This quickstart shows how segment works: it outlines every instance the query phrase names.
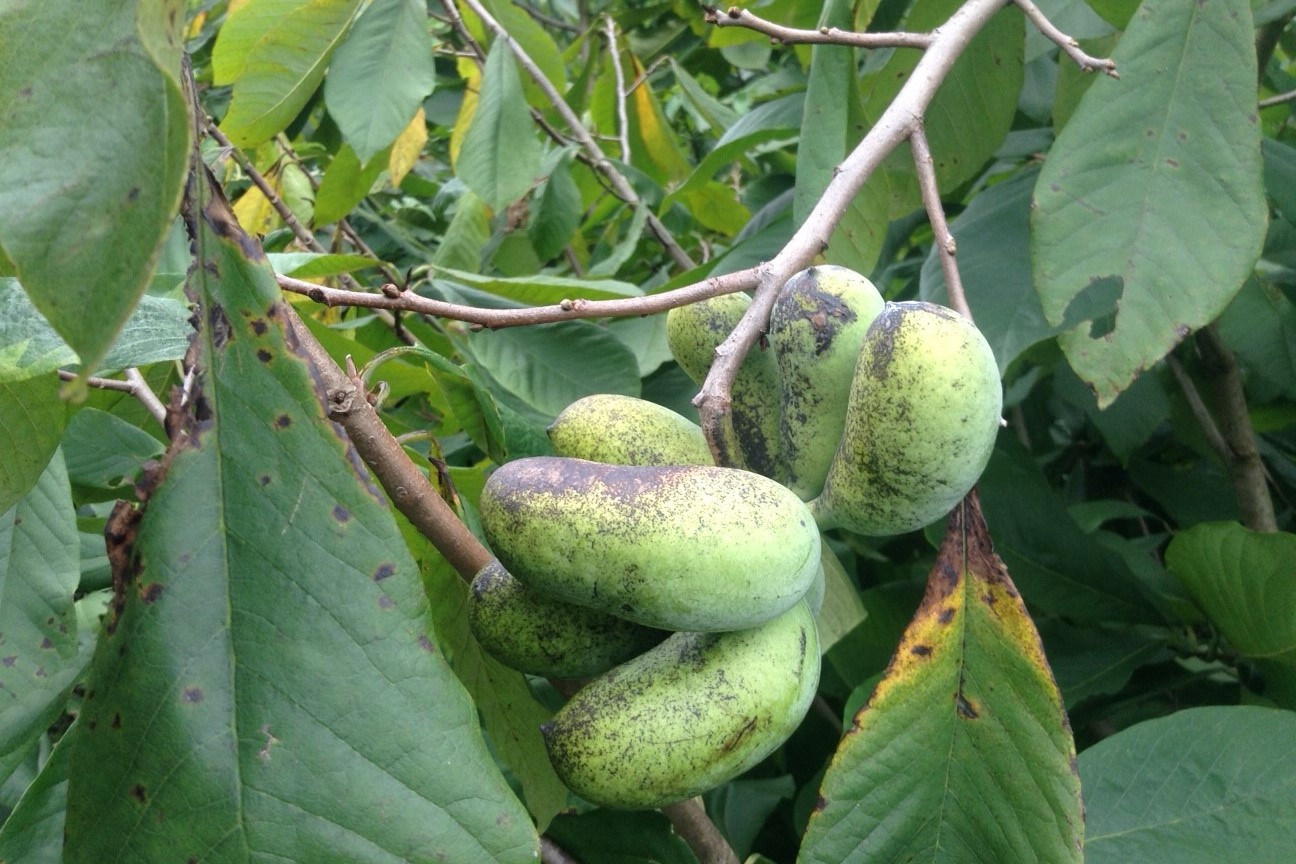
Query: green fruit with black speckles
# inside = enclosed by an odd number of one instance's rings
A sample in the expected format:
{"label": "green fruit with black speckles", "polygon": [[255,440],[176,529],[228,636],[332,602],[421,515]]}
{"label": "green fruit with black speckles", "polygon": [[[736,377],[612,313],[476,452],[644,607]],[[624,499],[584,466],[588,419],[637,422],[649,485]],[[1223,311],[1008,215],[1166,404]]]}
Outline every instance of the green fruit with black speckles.
{"label": "green fruit with black speckles", "polygon": [[504,464],[490,476],[478,501],[481,523],[491,549],[512,574],[528,586],[562,600],[662,629],[697,631],[734,630],[754,626],[782,613],[807,594],[819,565],[820,535],[807,506],[780,484],[749,471],[711,466],[619,466],[561,457],[529,457]]}
{"label": "green fruit with black speckles", "polygon": [[844,427],[849,393],[860,348],[869,326],[883,308],[884,300],[870,280],[846,267],[823,265],[806,269],[792,276],[780,291],[771,312],[768,338],[779,367],[780,401],[780,446],[787,472],[786,485],[806,501],[819,495]]}
{"label": "green fruit with black speckles", "polygon": [[[786,474],[779,448],[779,392],[777,363],[772,351],[757,345],[748,352],[732,384],[730,414],[733,435],[717,441],[727,464],[782,481]],[[694,383],[700,386],[704,381],[714,360],[716,349],[738,324],[752,300],[746,294],[737,293],[711,298],[670,310],[667,316],[667,337],[669,349],[678,364]]]}
{"label": "green fruit with black speckles", "polygon": [[547,431],[556,455],[612,464],[631,465],[713,465],[711,453],[701,427],[667,407],[638,398],[615,394],[600,394],[582,398],[571,404],[558,415]]}
{"label": "green fruit with black speckles", "polygon": [[471,585],[468,604],[468,618],[471,630],[484,649],[507,666],[526,673],[555,678],[581,678],[601,674],[649,649],[669,636],[669,632],[646,627],[600,612],[553,599],[528,588],[515,578],[496,560],[477,573]]}
{"label": "green fruit with black speckles", "polygon": [[625,809],[657,808],[701,794],[743,773],[778,748],[799,725],[815,696],[820,670],[820,654],[814,617],[804,601],[760,627],[728,633],[676,633],[655,648],[600,677],[578,692],[542,729],[551,762],[563,782],[579,796],[601,806]]}
{"label": "green fruit with black speckles", "polygon": [[846,423],[822,492],[810,505],[823,528],[838,527],[868,535],[891,535],[918,529],[942,517],[971,490],[989,460],[1001,421],[1002,391],[996,362],[990,346],[971,321],[951,310],[931,303],[915,302],[888,303],[868,331],[860,353],[849,398]]}

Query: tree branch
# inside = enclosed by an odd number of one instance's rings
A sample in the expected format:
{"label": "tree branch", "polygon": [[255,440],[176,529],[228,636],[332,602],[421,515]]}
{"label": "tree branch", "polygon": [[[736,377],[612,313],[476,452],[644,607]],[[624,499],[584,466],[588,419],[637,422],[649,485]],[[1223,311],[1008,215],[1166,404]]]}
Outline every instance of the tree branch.
{"label": "tree branch", "polygon": [[409,311],[466,322],[490,329],[546,323],[563,320],[639,316],[654,314],[711,297],[754,288],[757,284],[757,271],[753,268],[707,279],[673,290],[644,296],[603,300],[565,300],[556,305],[507,309],[490,309],[444,302],[425,297],[411,291],[401,292],[394,285],[382,293],[348,291],[327,287],[281,275],[276,277],[282,290],[305,295],[315,301],[329,306],[346,305],[391,310]]}
{"label": "tree branch", "polygon": [[1109,58],[1095,58],[1082,51],[1077,40],[1064,33],[1054,25],[1032,0],[1013,0],[1043,35],[1052,41],[1085,72],[1102,71],[1113,78],[1120,78],[1114,61]]}
{"label": "tree branch", "polygon": [[845,31],[835,27],[826,27],[810,30],[787,27],[764,19],[743,8],[731,7],[724,11],[714,6],[705,6],[705,20],[717,27],[743,27],[769,36],[773,42],[785,44],[834,44],[865,48],[892,47],[926,48],[931,44],[933,34],[904,32],[886,33],[874,33]]}
{"label": "tree branch", "polygon": [[[86,385],[93,388],[123,392],[138,399],[151,416],[165,428],[166,407],[148,384],[138,369],[131,367],[125,371],[126,381],[100,377],[90,376],[85,379]],[[76,373],[60,369],[57,373],[60,379],[66,381],[75,381],[78,377]]]}
{"label": "tree branch", "polygon": [[471,580],[480,569],[493,560],[493,555],[467,528],[420,469],[413,463],[370,404],[362,388],[336,364],[293,310],[287,309],[285,315],[290,333],[299,349],[317,372],[327,392],[329,417],[343,427],[363,461],[368,465],[394,504],[435,547],[465,580]]}
{"label": "tree branch", "polygon": [[1271,107],[1291,101],[1296,101],[1296,90],[1292,90],[1258,101],[1258,108],[1264,108]]}
{"label": "tree branch", "polygon": [[[518,61],[545,94],[589,159],[593,168],[605,177],[615,195],[621,200],[633,206],[641,206],[643,202],[625,177],[614,167],[563,97],[526,52],[492,16],[478,0],[462,0],[497,37],[505,40]],[[696,265],[654,213],[649,210],[647,218],[648,227],[678,267],[684,270],[692,270]],[[443,7],[458,20],[459,15],[455,0],[446,0]]]}
{"label": "tree branch", "polygon": [[716,359],[694,403],[699,407],[704,431],[713,440],[722,427],[728,408],[730,387],[744,357],[763,332],[778,290],[794,272],[807,266],[815,255],[827,248],[832,231],[873,171],[890,152],[914,133],[941,82],[978,31],[1004,4],[1004,0],[967,0],[933,36],[931,42],[897,95],[857,146],[841,164],[811,213],[779,254],[758,269],[761,279],[752,303],[741,322],[716,350]]}
{"label": "tree branch", "polygon": [[700,799],[695,798],[662,808],[661,812],[670,820],[676,832],[687,844],[694,853],[700,864],[739,864],[739,858],[702,807]]}
{"label": "tree branch", "polygon": [[626,106],[627,90],[618,48],[615,23],[609,13],[605,17],[605,36],[615,76],[617,114],[618,118],[618,141],[620,148],[622,161],[628,163],[631,158],[631,150],[629,138],[629,124]]}

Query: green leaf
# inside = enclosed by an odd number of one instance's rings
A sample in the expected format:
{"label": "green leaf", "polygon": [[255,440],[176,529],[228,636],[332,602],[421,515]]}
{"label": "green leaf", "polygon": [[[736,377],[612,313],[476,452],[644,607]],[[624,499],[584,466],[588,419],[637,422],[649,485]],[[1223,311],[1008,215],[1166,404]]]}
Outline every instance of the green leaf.
{"label": "green leaf", "polygon": [[[1269,401],[1265,397],[1275,393],[1296,400],[1296,305],[1277,287],[1249,278],[1218,320],[1219,335],[1232,349],[1246,368],[1248,397],[1254,400],[1253,404]],[[1261,388],[1261,382],[1269,386]]]}
{"label": "green leaf", "polygon": [[1072,708],[1090,697],[1118,692],[1127,684],[1135,671],[1146,665],[1169,657],[1165,643],[1130,629],[1105,629],[1073,627],[1057,619],[1050,619],[1039,626],[1055,678],[1068,708]]}
{"label": "green leaf", "polygon": [[435,76],[431,44],[427,30],[427,7],[424,0],[374,0],[363,12],[332,57],[324,87],[325,105],[362,162],[366,162],[389,146],[408,125],[425,98],[433,91]]}
{"label": "green leaf", "polygon": [[63,848],[67,785],[67,755],[70,748],[63,744],[55,747],[35,779],[24,792],[17,805],[0,829],[0,861],[19,862],[26,864],[63,864]]}
{"label": "green leaf", "polygon": [[235,85],[229,110],[221,122],[222,130],[236,146],[252,147],[265,141],[284,129],[303,108],[322,81],[330,56],[345,35],[361,0],[249,0],[230,15],[220,29],[211,57],[215,85]]}
{"label": "green leaf", "polygon": [[1195,601],[1241,655],[1296,666],[1296,535],[1288,533],[1258,533],[1231,522],[1198,524],[1175,537],[1166,551],[1166,564],[1181,580]]}
{"label": "green leaf", "polygon": [[1296,148],[1267,137],[1262,139],[1261,146],[1264,163],[1265,188],[1267,193],[1284,219],[1290,223],[1296,224]]}
{"label": "green leaf", "polygon": [[110,500],[118,497],[133,498],[133,485],[143,471],[146,463],[161,456],[165,449],[163,443],[141,429],[110,413],[92,408],[82,408],[73,415],[65,431],[62,444],[70,483],[77,489],[79,502],[88,500],[93,490],[93,500]]}
{"label": "green leaf", "polygon": [[[855,49],[841,45],[822,44],[813,46],[800,128],[813,131],[800,142],[797,153],[797,178],[793,212],[794,222],[802,223],[836,173],[837,167],[862,136],[863,130],[851,126],[849,105],[856,97],[857,63]],[[853,22],[853,4],[847,0],[827,0],[820,14],[819,26],[849,30]]]}
{"label": "green leaf", "polygon": [[598,300],[642,296],[642,291],[633,284],[611,279],[585,279],[556,276],[540,273],[524,278],[510,278],[482,275],[446,267],[438,267],[436,276],[497,296],[528,305],[548,305],[557,304],[566,299],[585,299]]}
{"label": "green leaf", "polygon": [[51,373],[16,381],[0,381],[0,511],[8,510],[33,488],[57,449],[67,417],[66,410],[59,397],[58,377]]}
{"label": "green leaf", "polygon": [[1213,706],[1183,710],[1169,716],[1141,723],[1103,740],[1080,755],[1079,770],[1085,791],[1088,827],[1086,864],[1217,864],[1231,860],[1253,864],[1286,864],[1291,858],[1291,841],[1296,829],[1296,715],[1289,711],[1249,706]]}
{"label": "green leaf", "polygon": [[962,862],[975,861],[1081,862],[1084,819],[1070,728],[1034,626],[1002,562],[994,554],[974,495],[955,508],[924,598],[880,684],[845,735],[825,775],[798,861],[844,864],[884,861]]}
{"label": "green leaf", "polygon": [[315,219],[317,225],[330,224],[346,217],[356,205],[368,195],[379,176],[387,166],[388,160],[384,154],[379,154],[362,166],[353,149],[348,143],[342,147],[326,169],[316,194]]}
{"label": "green leaf", "polygon": [[423,572],[429,595],[434,599],[433,610],[436,629],[455,673],[471,695],[482,716],[489,737],[505,763],[519,780],[527,806],[541,831],[567,806],[569,794],[549,762],[540,729],[553,716],[532,695],[524,675],[501,664],[482,649],[469,629],[467,609],[468,585],[444,561],[438,553],[429,549],[423,560]]}
{"label": "green leaf", "polygon": [[292,354],[282,323],[292,312],[279,297],[272,272],[221,197],[202,196],[193,289],[202,293],[205,312],[197,380],[165,469],[136,526],[118,526],[133,551],[134,572],[108,622],[94,662],[70,758],[66,854],[69,864],[123,859],[233,861],[533,861],[539,850],[535,831],[484,747],[473,706],[435,648],[417,570],[383,497],[373,488],[348,443],[328,421],[307,364]]}
{"label": "green leaf", "polygon": [[540,261],[548,261],[556,257],[568,246],[582,219],[583,203],[580,191],[571,175],[571,167],[574,151],[564,149],[537,194],[536,208],[528,224],[527,233]]}
{"label": "green leaf", "polygon": [[304,252],[291,252],[287,253],[270,253],[267,257],[276,273],[301,279],[310,279],[336,275],[376,267],[380,262],[372,258],[360,255]]}
{"label": "green leaf", "polygon": [[[1058,338],[1071,366],[1097,391],[1100,406],[1106,406],[1142,371],[1162,357],[1188,333],[1214,319],[1242,285],[1261,251],[1267,212],[1262,187],[1259,120],[1256,113],[1254,36],[1246,3],[1212,0],[1188,4],[1169,0],[1145,0],[1113,54],[1123,77],[1095,81],[1051,150],[1036,187],[1032,257],[1037,288],[1049,324],[1084,318]],[[1078,317],[1078,305],[1095,304]]]}
{"label": "green leaf", "polygon": [[[1029,219],[1031,196],[1038,173],[1032,169],[1015,175],[976,195],[967,208],[949,224],[958,246],[958,266],[965,293],[977,324],[994,351],[1001,374],[1022,353],[1036,343],[1055,335],[1058,329],[1047,324],[1031,275],[1029,260]],[[923,264],[919,292],[923,300],[949,305],[944,275],[939,256],[934,249]]]}
{"label": "green leaf", "polygon": [[[633,352],[605,328],[586,321],[573,320],[546,324],[464,333],[458,341],[478,367],[536,412],[551,419],[573,402],[586,395],[609,393],[638,396],[640,392],[638,364]],[[438,285],[446,300],[488,308],[514,308],[519,305],[472,289]],[[601,358],[597,366],[588,363],[589,356]],[[511,441],[508,449],[517,455]]]}
{"label": "green leaf", "polygon": [[1003,434],[978,485],[998,553],[1005,559],[1030,606],[1078,621],[1155,621],[1159,618],[1140,590],[1136,578],[1118,555],[1089,537],[1079,527],[1029,456],[1010,434]]}
{"label": "green leaf", "polygon": [[0,516],[0,666],[5,698],[0,709],[0,776],[8,776],[62,712],[70,690],[89,659],[89,651],[80,651],[74,595],[80,578],[80,544],[66,470],[61,456],[56,453],[32,490]]}
{"label": "green leaf", "polygon": [[[79,363],[77,356],[34,307],[15,279],[0,279],[0,381],[23,379]],[[168,298],[143,296],[110,349],[93,371],[100,372],[183,358],[193,329],[189,322],[190,312],[187,304]]]}
{"label": "green leaf", "polygon": [[697,859],[682,838],[673,830],[670,822],[660,812],[644,811],[615,811],[597,809],[584,814],[559,816],[551,825],[548,834],[558,845],[579,860],[601,864],[697,864]]}
{"label": "green leaf", "polygon": [[146,288],[179,203],[187,164],[190,132],[176,65],[160,69],[154,54],[160,41],[178,45],[184,15],[172,15],[166,32],[150,29],[157,20],[139,19],[144,30],[137,30],[137,14],[156,11],[127,0],[116,0],[98,6],[90,23],[81,4],[7,3],[0,12],[0,40],[6,56],[0,66],[0,236],[0,257],[11,260],[31,300],[89,369],[96,368]]}
{"label": "green leaf", "polygon": [[514,57],[506,40],[496,40],[488,55],[476,109],[460,150],[456,170],[457,176],[497,213],[502,213],[511,203],[524,195],[539,173],[542,151],[522,90]]}
{"label": "green leaf", "polygon": [[804,92],[796,92],[758,105],[742,116],[727,130],[714,147],[697,165],[685,182],[665,197],[663,206],[668,206],[680,196],[711,181],[719,172],[747,154],[767,148],[777,149],[797,140],[799,136],[799,122],[804,110],[805,96]]}
{"label": "green leaf", "polygon": [[450,267],[465,271],[477,271],[481,266],[482,252],[491,238],[490,219],[490,209],[480,198],[468,189],[457,199],[454,215],[431,261],[439,267]]}

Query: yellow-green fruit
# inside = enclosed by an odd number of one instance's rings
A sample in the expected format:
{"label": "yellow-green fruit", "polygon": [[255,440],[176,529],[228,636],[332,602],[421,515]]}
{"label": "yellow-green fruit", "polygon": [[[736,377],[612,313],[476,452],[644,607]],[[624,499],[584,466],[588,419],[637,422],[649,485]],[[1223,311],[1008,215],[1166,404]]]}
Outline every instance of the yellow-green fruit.
{"label": "yellow-green fruit", "polygon": [[808,268],[794,275],[781,290],[771,311],[768,338],[779,367],[780,399],[780,446],[787,472],[786,485],[806,501],[819,495],[845,423],[847,403],[858,354],[867,329],[883,308],[884,300],[870,280],[846,267],[826,265]]}
{"label": "yellow-green fruit", "polygon": [[771,619],[794,605],[809,590],[819,564],[820,536],[807,506],[778,483],[748,471],[712,466],[618,466],[560,457],[529,457],[504,464],[488,480],[479,499],[480,521],[493,552],[514,576],[539,592],[653,627],[670,630],[713,631],[744,629]]}
{"label": "yellow-green fruit", "polygon": [[888,303],[865,336],[851,389],[845,428],[821,495],[810,505],[823,527],[840,527],[868,535],[890,535],[917,529],[945,515],[973,486],[987,464],[997,434],[1002,406],[1002,392],[994,353],[976,327],[966,318],[944,307],[922,302]]}
{"label": "yellow-green fruit", "polygon": [[645,627],[598,611],[555,600],[526,587],[509,573],[498,561],[494,561],[476,574],[471,586],[468,605],[468,619],[472,632],[484,649],[504,664],[523,672],[547,677],[574,678],[598,675],[646,651],[670,635],[667,631]]}
{"label": "yellow-green fruit", "polygon": [[742,774],[782,744],[803,719],[816,691],[821,665],[815,621],[805,602],[758,628],[726,633],[677,633],[646,653],[600,677],[578,692],[542,729],[553,766],[566,785],[585,800],[607,807],[629,809],[656,808],[697,795]]}
{"label": "yellow-green fruit", "polygon": [[547,430],[556,455],[620,465],[713,465],[711,453],[701,428],[686,418],[663,406],[638,398],[614,394],[598,394],[577,400],[561,412]]}
{"label": "yellow-green fruit", "polygon": [[[729,464],[781,481],[786,474],[779,448],[779,392],[777,363],[772,352],[757,345],[748,352],[731,388],[731,417],[734,439],[718,442],[724,448]],[[695,384],[702,385],[713,362],[715,350],[738,324],[752,300],[748,295],[737,293],[711,298],[671,310],[667,317],[667,337],[669,349],[679,365]]]}

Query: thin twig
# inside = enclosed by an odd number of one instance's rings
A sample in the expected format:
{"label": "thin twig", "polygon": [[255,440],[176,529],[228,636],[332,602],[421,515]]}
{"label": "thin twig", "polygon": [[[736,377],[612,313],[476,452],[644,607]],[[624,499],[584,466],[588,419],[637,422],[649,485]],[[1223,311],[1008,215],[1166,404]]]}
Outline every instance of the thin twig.
{"label": "thin twig", "polygon": [[541,843],[541,864],[581,864],[578,860],[547,836],[543,834],[540,839]]}
{"label": "thin twig", "polygon": [[[88,387],[125,393],[138,399],[152,417],[165,427],[166,407],[151,388],[138,370],[133,367],[125,371],[127,381],[93,376],[84,379]],[[75,381],[78,377],[76,373],[60,369],[57,373],[59,378],[64,381]]]}
{"label": "thin twig", "polygon": [[905,32],[883,33],[870,33],[845,31],[835,27],[823,27],[812,30],[787,27],[761,18],[748,10],[737,7],[731,7],[723,11],[714,6],[707,6],[706,11],[706,21],[718,27],[742,27],[769,36],[773,42],[785,44],[834,44],[865,48],[892,47],[927,48],[931,43],[934,34]]}
{"label": "thin twig", "polygon": [[637,316],[655,314],[715,296],[751,289],[757,285],[757,271],[753,268],[707,279],[670,291],[637,297],[602,300],[565,300],[556,305],[505,309],[492,309],[449,303],[424,297],[414,292],[389,291],[384,293],[356,292],[331,288],[281,275],[276,276],[280,289],[308,296],[316,302],[329,306],[356,306],[379,309],[408,311],[461,321],[492,329],[539,324],[565,320]]}
{"label": "thin twig", "polygon": [[1190,411],[1200,427],[1207,442],[1211,449],[1221,461],[1227,464],[1230,458],[1228,446],[1190,375],[1179,360],[1172,354],[1166,356],[1166,363],[1184,395]]}
{"label": "thin twig", "polygon": [[740,864],[737,855],[704,810],[700,799],[696,798],[665,807],[661,811],[671,822],[676,832],[688,845],[701,864]]}
{"label": "thin twig", "polygon": [[910,144],[925,208],[934,233],[935,244],[945,279],[950,306],[970,320],[973,316],[965,294],[956,260],[956,242],[949,228],[940,197],[933,158],[923,124],[919,123],[910,136]]}
{"label": "thin twig", "polygon": [[[624,202],[637,207],[643,203],[628,181],[611,163],[575,113],[545,74],[499,22],[495,20],[478,0],[462,0],[498,38],[504,39],[521,65],[545,94],[589,159],[593,168],[607,180],[613,193]],[[692,270],[696,265],[656,215],[649,211],[647,218],[648,227],[678,267],[684,270]],[[457,19],[459,15],[454,0],[445,0],[443,7]]]}
{"label": "thin twig", "polygon": [[1043,35],[1052,41],[1080,67],[1084,72],[1102,71],[1113,78],[1120,78],[1114,61],[1109,58],[1095,58],[1081,50],[1078,41],[1064,33],[1050,21],[1042,10],[1031,0],[1013,0]]}
{"label": "thin twig", "polygon": [[605,15],[605,26],[604,30],[610,57],[614,70],[618,124],[618,137],[622,161],[628,164],[631,160],[631,150],[629,136],[629,125],[626,104],[627,91],[625,84],[625,77],[620,58],[615,23],[611,15]]}
{"label": "thin twig", "polygon": [[1258,107],[1261,108],[1271,107],[1291,101],[1296,101],[1296,89],[1258,101]]}

